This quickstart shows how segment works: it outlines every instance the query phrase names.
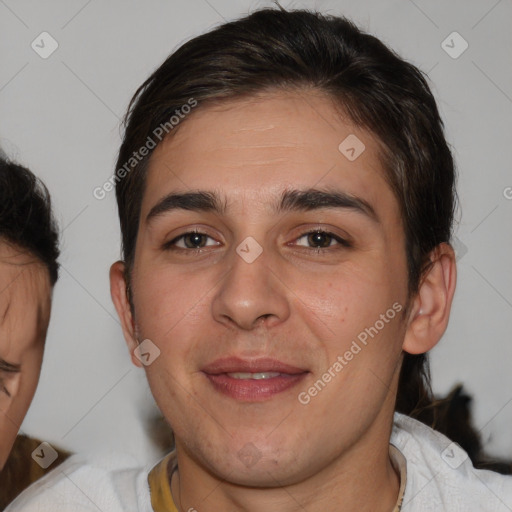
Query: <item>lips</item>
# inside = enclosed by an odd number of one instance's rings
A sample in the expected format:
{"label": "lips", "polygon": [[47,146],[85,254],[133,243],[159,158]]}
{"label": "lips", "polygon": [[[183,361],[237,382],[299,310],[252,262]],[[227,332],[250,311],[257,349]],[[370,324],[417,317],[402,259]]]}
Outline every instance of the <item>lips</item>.
{"label": "lips", "polygon": [[255,402],[266,400],[297,385],[309,372],[305,370],[274,359],[264,358],[250,360],[232,357],[217,360],[204,367],[202,371],[216,391],[240,401]]}
{"label": "lips", "polygon": [[252,360],[233,357],[216,360],[203,368],[203,372],[209,374],[234,373],[238,372],[253,373],[275,372],[285,374],[293,375],[305,372],[306,370],[284,363],[278,360],[267,358],[252,359]]}

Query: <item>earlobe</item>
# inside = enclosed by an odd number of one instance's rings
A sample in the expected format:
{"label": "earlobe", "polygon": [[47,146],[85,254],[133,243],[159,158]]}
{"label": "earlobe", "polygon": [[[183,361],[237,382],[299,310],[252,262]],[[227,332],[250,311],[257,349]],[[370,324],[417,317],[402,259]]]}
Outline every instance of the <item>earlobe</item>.
{"label": "earlobe", "polygon": [[411,305],[407,328],[402,349],[409,354],[419,354],[427,352],[433,348],[439,341],[447,327],[456,283],[456,267],[454,251],[449,244],[442,243],[431,252],[431,265],[422,280],[417,293]]}
{"label": "earlobe", "polygon": [[110,267],[110,289],[112,299],[120,320],[125,340],[131,355],[132,361],[137,367],[142,367],[142,363],[134,355],[134,351],[138,345],[135,325],[129,300],[127,290],[127,284],[125,278],[125,264],[121,261],[117,261]]}

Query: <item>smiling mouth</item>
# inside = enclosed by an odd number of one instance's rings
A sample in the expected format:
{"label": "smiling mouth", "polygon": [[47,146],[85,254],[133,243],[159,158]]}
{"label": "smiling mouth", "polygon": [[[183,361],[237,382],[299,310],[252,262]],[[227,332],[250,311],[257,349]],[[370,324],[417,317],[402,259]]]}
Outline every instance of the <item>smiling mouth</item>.
{"label": "smiling mouth", "polygon": [[248,379],[261,380],[273,378],[283,375],[278,372],[261,372],[257,373],[241,372],[232,372],[225,374],[230,377],[236,379],[240,379],[244,380]]}
{"label": "smiling mouth", "polygon": [[244,402],[260,402],[269,399],[294,387],[305,378],[309,371],[283,363],[277,360],[267,359],[246,360],[238,358],[226,358],[214,362],[203,369],[203,373],[216,391],[233,399]]}

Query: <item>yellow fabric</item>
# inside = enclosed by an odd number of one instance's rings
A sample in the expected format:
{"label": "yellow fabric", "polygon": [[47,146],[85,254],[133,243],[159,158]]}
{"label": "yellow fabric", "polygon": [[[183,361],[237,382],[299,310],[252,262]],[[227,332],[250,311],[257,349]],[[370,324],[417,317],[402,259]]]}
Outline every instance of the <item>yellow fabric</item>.
{"label": "yellow fabric", "polygon": [[151,504],[154,512],[178,512],[173,500],[170,485],[170,476],[172,473],[172,468],[175,464],[175,452],[172,452],[152,469],[148,476],[148,481],[150,489],[151,499]]}
{"label": "yellow fabric", "polygon": [[[154,512],[178,512],[177,508],[173,500],[170,485],[170,477],[176,468],[176,459],[175,452],[172,452],[152,469],[148,476],[148,480],[151,496],[151,504]],[[402,453],[394,446],[390,445],[389,449],[390,457],[393,466],[400,476],[400,488],[397,502],[393,512],[400,512],[404,496],[406,484],[407,466],[406,460]]]}

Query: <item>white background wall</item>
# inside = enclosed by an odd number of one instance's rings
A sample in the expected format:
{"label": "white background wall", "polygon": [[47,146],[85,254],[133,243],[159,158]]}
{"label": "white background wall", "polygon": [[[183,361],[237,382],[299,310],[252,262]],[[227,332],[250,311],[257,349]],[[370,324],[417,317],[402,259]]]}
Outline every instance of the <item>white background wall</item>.
{"label": "white background wall", "polygon": [[[0,6],[0,144],[9,156],[18,160],[43,178],[52,193],[63,232],[61,278],[55,291],[54,307],[40,385],[23,429],[28,433],[73,450],[116,449],[131,452],[142,461],[152,461],[156,455],[145,435],[142,419],[155,409],[142,371],[131,366],[109,293],[108,267],[119,255],[119,232],[113,192],[100,202],[92,196],[93,188],[102,184],[112,172],[120,137],[120,119],[134,90],[180,43],[224,21],[270,3],[244,0],[132,1],[70,0],[66,1],[2,0]],[[324,12],[347,15],[428,73],[446,123],[448,139],[453,144],[460,174],[461,218],[457,236],[461,243],[458,286],[451,323],[445,338],[432,355],[435,391],[445,393],[460,380],[474,396],[474,419],[492,453],[512,457],[512,200],[504,197],[512,184],[512,66],[511,0],[353,0],[282,2],[282,6],[315,7]],[[60,46],[48,59],[42,59],[31,47],[31,43],[42,32],[47,30]],[[450,58],[440,43],[455,30],[470,44],[458,59]]]}

